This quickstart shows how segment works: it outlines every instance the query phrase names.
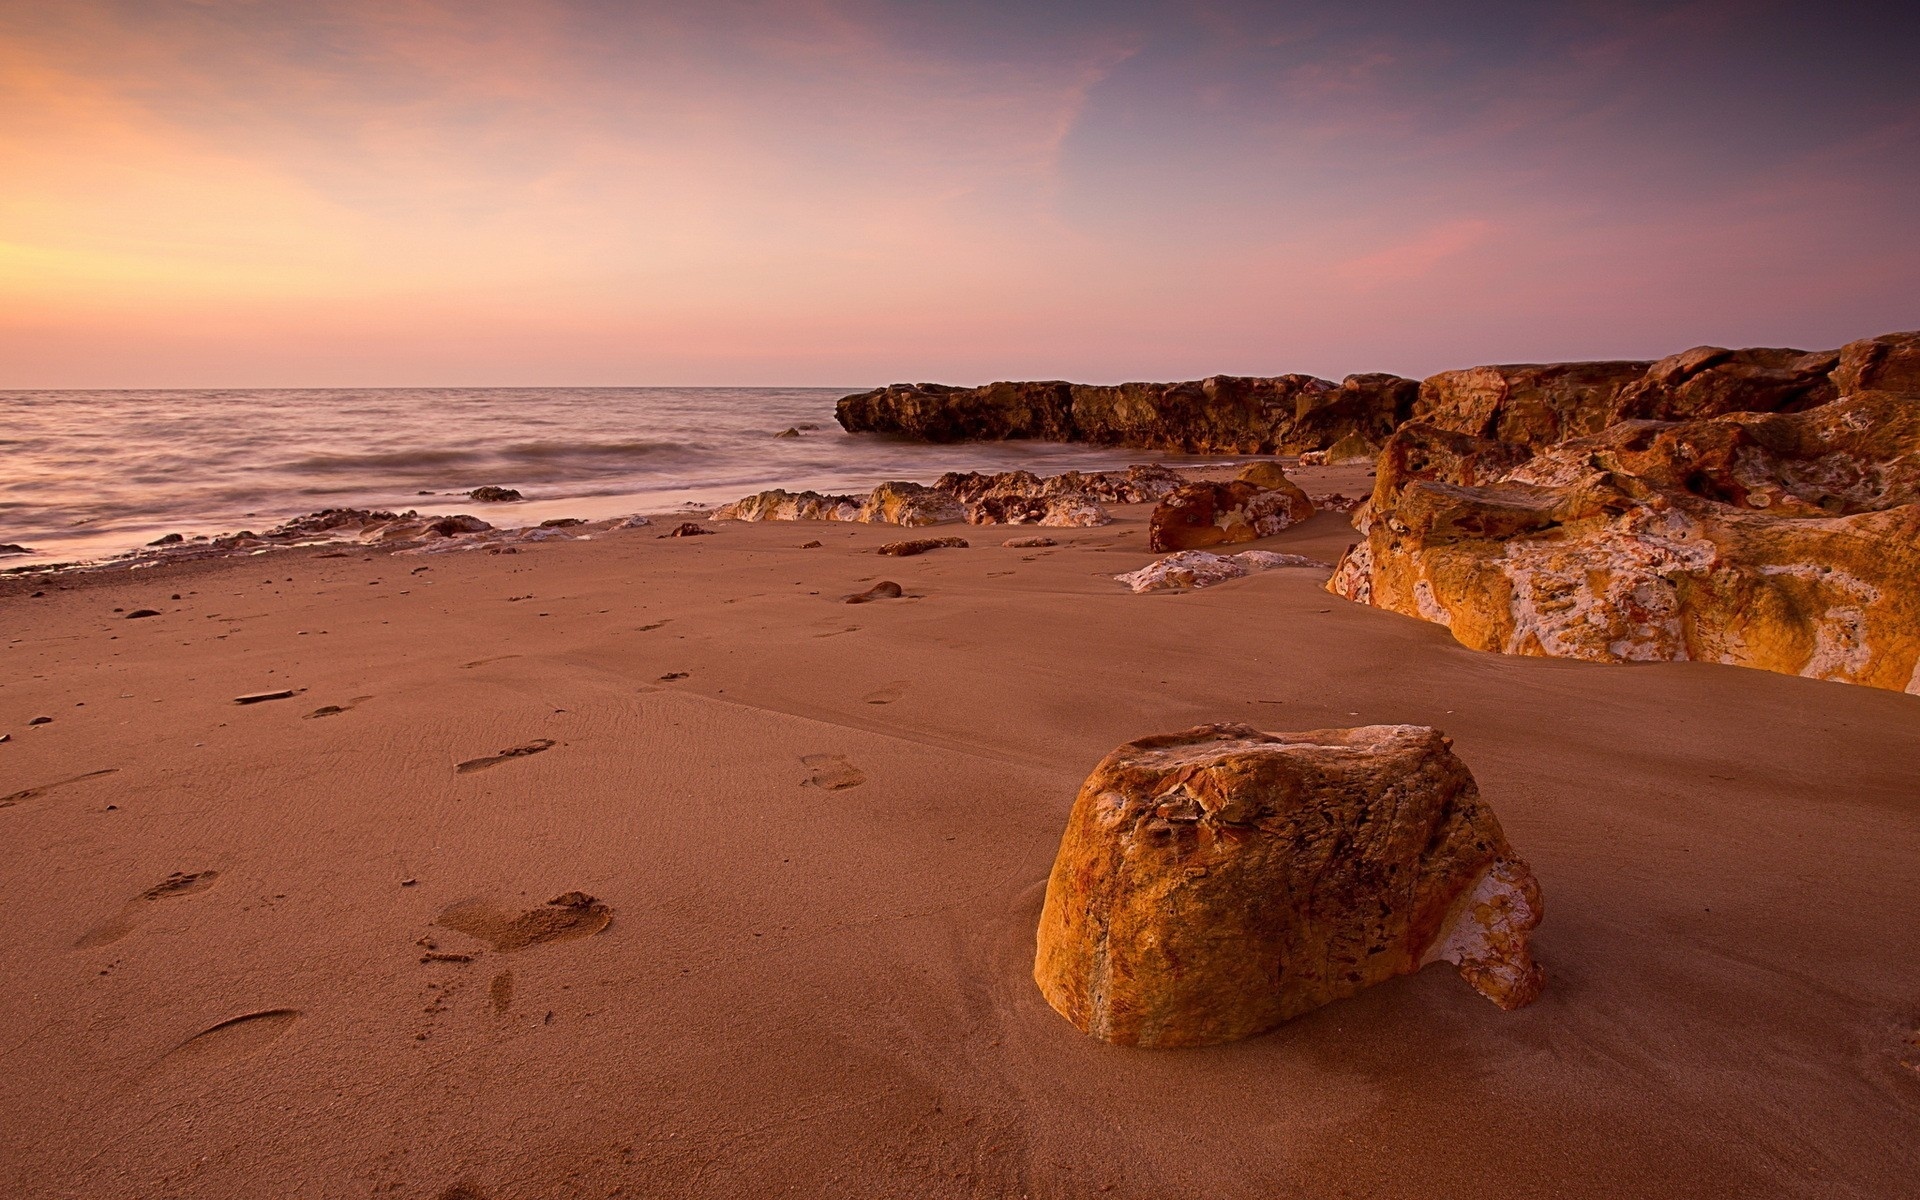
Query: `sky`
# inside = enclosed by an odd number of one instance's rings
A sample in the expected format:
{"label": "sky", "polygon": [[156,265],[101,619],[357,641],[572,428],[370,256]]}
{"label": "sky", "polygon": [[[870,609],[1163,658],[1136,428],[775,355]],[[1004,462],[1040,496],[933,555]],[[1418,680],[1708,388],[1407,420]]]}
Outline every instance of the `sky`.
{"label": "sky", "polygon": [[0,0],[0,388],[353,386],[820,385],[1039,378],[1103,381],[1388,370],[1416,376],[1479,362],[1661,356],[1695,344],[1828,346],[1920,323],[1920,8],[1833,2],[1192,3],[823,0]]}

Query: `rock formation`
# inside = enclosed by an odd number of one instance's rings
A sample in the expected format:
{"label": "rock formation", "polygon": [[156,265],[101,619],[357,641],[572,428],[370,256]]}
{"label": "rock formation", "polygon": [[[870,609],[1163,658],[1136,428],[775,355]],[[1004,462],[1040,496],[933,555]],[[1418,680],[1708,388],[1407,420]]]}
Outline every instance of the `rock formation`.
{"label": "rock formation", "polygon": [[1842,347],[1832,379],[1838,391],[1844,394],[1874,390],[1920,394],[1920,332],[1905,332],[1858,340]]}
{"label": "rock formation", "polygon": [[1115,580],[1127,585],[1136,594],[1162,590],[1195,590],[1261,571],[1282,567],[1304,567],[1328,569],[1330,564],[1299,555],[1255,550],[1229,555],[1218,555],[1202,550],[1188,550],[1169,555],[1133,572],[1116,575]]}
{"label": "rock formation", "polygon": [[1920,693],[1920,395],[1864,392],[1797,413],[1741,413],[1685,422],[1622,421],[1593,436],[1565,441],[1518,465],[1504,466],[1508,450],[1410,425],[1395,435],[1382,458],[1374,494],[1356,521],[1366,538],[1341,561],[1328,588],[1345,597],[1445,624],[1462,643],[1479,649],[1600,661],[1687,660],[1719,662]]}
{"label": "rock formation", "polygon": [[1298,374],[1273,377],[1214,376],[1204,380],[1169,384],[1082,385],[1056,381],[991,384],[972,389],[930,384],[899,384],[842,398],[835,414],[848,431],[901,434],[933,442],[1021,439],[1073,441],[1187,452],[1274,453],[1327,448],[1350,434],[1376,443],[1409,415],[1418,387],[1415,381],[1379,374],[1349,376],[1342,384]]}
{"label": "rock formation", "polygon": [[881,484],[870,493],[858,519],[864,522],[890,524],[914,527],[945,523],[965,519],[965,511],[950,494],[920,484],[896,481]]}
{"label": "rock formation", "polygon": [[947,537],[910,540],[887,543],[879,547],[877,551],[880,555],[902,557],[919,555],[935,549],[950,548],[968,548],[969,544],[964,538],[949,536]]}
{"label": "rock formation", "polygon": [[974,524],[1032,524],[1061,527],[1104,525],[1112,520],[1100,503],[1143,503],[1157,500],[1174,490],[1180,477],[1164,468],[1150,465],[1099,473],[1068,472],[1043,478],[1025,470],[997,474],[947,473],[930,486],[907,482],[886,482],[864,497],[771,489],[723,506],[711,514],[714,520],[830,520],[919,526],[963,521]]}
{"label": "rock formation", "polygon": [[1270,488],[1239,480],[1228,483],[1193,482],[1176,489],[1154,509],[1149,526],[1149,548],[1155,552],[1199,549],[1226,544],[1235,544],[1268,537],[1313,515],[1313,504],[1304,491],[1281,475]]}
{"label": "rock formation", "polygon": [[794,493],[781,489],[770,489],[721,507],[714,512],[711,519],[751,521],[789,521],[794,520],[859,521],[864,507],[863,498],[846,495],[829,495],[811,491]]}
{"label": "rock formation", "polygon": [[1528,947],[1541,913],[1540,891],[1445,737],[1430,728],[1392,725],[1274,735],[1242,725],[1211,725],[1123,744],[1098,766],[1078,794],[1050,877],[1038,931],[1035,979],[1049,1003],[1079,1029],[1112,1043],[1150,1047],[1198,1046],[1251,1037],[1302,1013],[1435,961],[1453,962],[1471,985],[1508,1010],[1536,998],[1544,979]]}
{"label": "rock formation", "polygon": [[1838,394],[1829,376],[1839,361],[1838,352],[1810,353],[1797,350],[1768,348],[1733,350],[1707,346],[1692,349],[1654,363],[1642,378],[1621,390],[1607,416],[1606,425],[1624,419],[1680,420],[1720,416],[1735,412],[1770,412],[1797,411],[1831,401]]}
{"label": "rock formation", "polygon": [[1423,380],[1410,419],[1442,430],[1525,446],[1545,445],[1570,437],[1595,432],[1604,426],[1620,392],[1643,376],[1652,364],[1644,361],[1597,362],[1484,366],[1440,373]]}

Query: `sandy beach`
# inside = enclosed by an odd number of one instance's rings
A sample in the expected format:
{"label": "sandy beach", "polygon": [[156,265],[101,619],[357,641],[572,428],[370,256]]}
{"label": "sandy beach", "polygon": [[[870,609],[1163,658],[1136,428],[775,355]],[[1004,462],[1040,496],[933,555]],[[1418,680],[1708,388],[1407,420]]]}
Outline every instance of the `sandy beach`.
{"label": "sandy beach", "polygon": [[[1911,868],[1920,852],[1920,697],[1711,664],[1612,665],[1475,653],[1435,625],[1329,596],[1323,569],[1278,569],[1189,594],[1132,595],[1111,577],[1147,564],[1144,505],[1102,528],[1046,530],[1056,548],[1003,548],[1016,528],[959,528],[972,545],[896,561],[873,554],[898,528],[824,523],[713,523],[718,536],[660,539],[668,524],[487,554],[416,557],[330,547],[94,576],[14,577],[0,594],[0,895],[9,926],[0,946],[0,1194],[25,1197],[728,1197],[770,1195],[941,1197],[1896,1197],[1920,1189],[1920,895]],[[1547,915],[1534,944],[1550,980],[1539,1003],[1503,1014],[1442,966],[1384,984],[1240,1044],[1177,1052],[1114,1048],[1084,1036],[1049,1009],[1030,978],[1041,893],[1076,787],[1122,741],[1212,720],[1283,731],[1406,722],[1444,729],[1544,888]],[[1324,513],[1253,546],[1333,561],[1356,539],[1345,514]],[[1365,491],[1364,467],[1297,471],[1310,490]],[[906,596],[849,607],[841,597],[896,580]]]}

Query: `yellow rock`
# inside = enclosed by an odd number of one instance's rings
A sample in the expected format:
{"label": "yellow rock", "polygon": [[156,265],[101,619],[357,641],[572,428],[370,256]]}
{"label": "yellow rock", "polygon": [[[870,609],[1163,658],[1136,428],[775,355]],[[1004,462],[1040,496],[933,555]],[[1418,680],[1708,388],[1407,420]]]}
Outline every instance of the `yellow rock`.
{"label": "yellow rock", "polygon": [[1206,1045],[1252,1036],[1300,1014],[1436,960],[1453,962],[1472,985],[1504,1008],[1517,1008],[1537,997],[1544,979],[1528,948],[1541,912],[1540,892],[1527,865],[1515,855],[1447,738],[1427,727],[1393,725],[1273,735],[1242,725],[1212,725],[1124,744],[1101,762],[1079,792],[1050,877],[1038,932],[1034,978],[1051,1005],[1078,1028],[1112,1043],[1153,1047]]}

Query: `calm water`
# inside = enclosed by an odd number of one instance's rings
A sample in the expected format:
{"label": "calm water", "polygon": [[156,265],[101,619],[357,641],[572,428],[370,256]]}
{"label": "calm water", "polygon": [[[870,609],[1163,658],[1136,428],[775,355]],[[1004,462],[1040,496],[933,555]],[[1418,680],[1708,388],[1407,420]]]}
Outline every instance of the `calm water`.
{"label": "calm water", "polygon": [[[343,506],[475,512],[498,525],[524,524],[555,516],[601,517],[721,503],[769,486],[859,491],[891,478],[928,482],[945,470],[1103,469],[1154,458],[1151,453],[1030,442],[927,446],[879,435],[844,433],[832,419],[834,400],[854,389],[444,389],[0,392],[0,543],[21,543],[39,552],[34,558],[0,558],[0,565],[104,556],[134,547],[166,533],[218,533],[265,526],[315,509]],[[462,493],[487,484],[518,488],[530,503],[478,506]],[[798,439],[776,439],[778,430],[809,424],[819,426]]]}

